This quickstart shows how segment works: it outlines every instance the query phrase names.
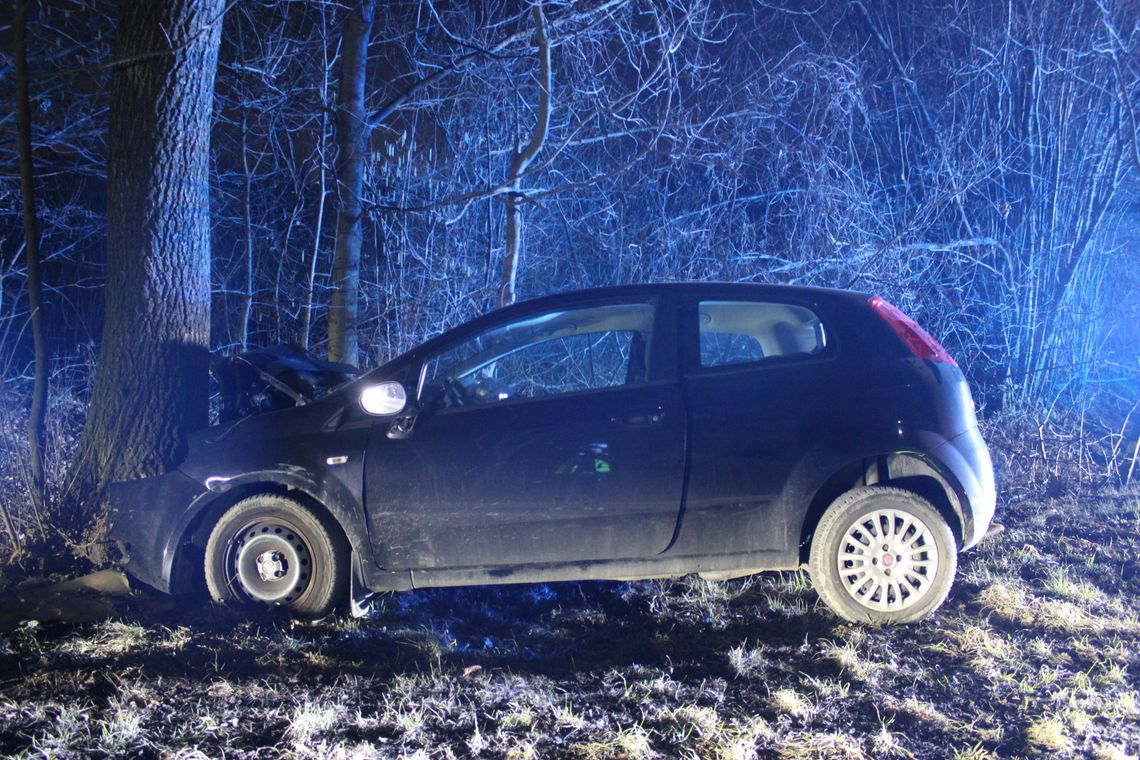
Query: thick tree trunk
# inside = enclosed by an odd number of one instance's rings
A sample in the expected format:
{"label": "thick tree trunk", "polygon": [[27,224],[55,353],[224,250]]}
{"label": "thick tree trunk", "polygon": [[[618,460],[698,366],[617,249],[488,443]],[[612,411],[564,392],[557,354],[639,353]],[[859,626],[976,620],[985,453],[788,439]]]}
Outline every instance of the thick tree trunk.
{"label": "thick tree trunk", "polygon": [[32,399],[27,431],[28,435],[29,459],[33,498],[42,506],[45,497],[44,486],[43,444],[47,401],[47,371],[48,353],[44,328],[38,228],[35,205],[34,176],[31,135],[31,114],[26,53],[26,13],[28,0],[15,0],[13,31],[14,59],[22,206],[24,217],[25,251],[28,296],[34,349],[34,375]]}
{"label": "thick tree trunk", "polygon": [[107,195],[108,201],[107,281],[102,341],[91,405],[73,471],[73,483],[90,507],[109,481],[158,474],[177,464],[184,453],[186,433],[206,423],[206,387],[210,322],[210,240],[208,178],[210,126],[223,0],[158,0],[121,4],[115,56],[118,62],[111,84]]}
{"label": "thick tree trunk", "polygon": [[329,360],[358,364],[358,315],[360,260],[362,240],[362,199],[365,157],[367,150],[368,128],[364,97],[368,45],[373,17],[374,0],[361,0],[350,13],[342,38],[340,82],[336,123],[338,216],[332,278],[333,291],[329,317]]}
{"label": "thick tree trunk", "polygon": [[531,139],[527,146],[513,155],[508,175],[508,187],[505,197],[504,259],[497,304],[501,307],[513,303],[517,296],[516,287],[522,240],[522,218],[519,203],[522,197],[520,189],[521,176],[532,162],[544,145],[549,126],[551,111],[551,58],[550,43],[547,37],[541,4],[536,4],[532,10],[535,26],[539,65],[539,101],[536,122]]}

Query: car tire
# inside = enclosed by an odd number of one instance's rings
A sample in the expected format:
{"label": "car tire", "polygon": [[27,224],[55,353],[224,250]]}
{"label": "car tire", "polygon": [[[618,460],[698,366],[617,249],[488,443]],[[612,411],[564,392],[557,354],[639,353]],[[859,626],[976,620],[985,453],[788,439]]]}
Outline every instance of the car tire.
{"label": "car tire", "polygon": [[809,569],[816,592],[836,614],[849,621],[894,624],[920,621],[940,606],[948,595],[956,573],[957,545],[952,531],[944,518],[930,502],[906,490],[882,486],[868,486],[848,491],[829,506],[816,528],[810,550]]}
{"label": "car tire", "polygon": [[210,595],[215,601],[228,604],[282,606],[299,617],[318,618],[331,614],[347,593],[349,549],[341,531],[331,518],[292,499],[277,494],[260,494],[241,500],[224,513],[211,532],[205,552],[205,575]]}

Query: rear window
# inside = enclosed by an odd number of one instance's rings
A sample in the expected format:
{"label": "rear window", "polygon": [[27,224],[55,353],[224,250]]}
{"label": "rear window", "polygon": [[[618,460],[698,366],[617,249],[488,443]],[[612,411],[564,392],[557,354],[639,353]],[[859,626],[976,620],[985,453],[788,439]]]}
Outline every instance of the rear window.
{"label": "rear window", "polygon": [[826,335],[823,324],[815,312],[802,306],[781,303],[730,301],[700,301],[699,307],[700,361],[702,367],[711,368],[758,362],[779,357],[810,356],[822,352],[826,346]]}

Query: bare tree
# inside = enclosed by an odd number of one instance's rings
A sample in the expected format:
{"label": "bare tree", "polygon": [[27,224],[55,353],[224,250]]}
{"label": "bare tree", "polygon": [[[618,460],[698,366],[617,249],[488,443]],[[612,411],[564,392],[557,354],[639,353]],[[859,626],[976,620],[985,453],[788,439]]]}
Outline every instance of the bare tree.
{"label": "bare tree", "polygon": [[521,195],[521,177],[535,159],[545,143],[550,121],[551,107],[551,46],[546,34],[544,18],[541,3],[536,3],[532,9],[539,70],[537,79],[539,95],[532,136],[524,148],[516,148],[512,156],[505,184],[504,202],[505,212],[503,269],[498,291],[498,305],[504,306],[514,302],[516,298],[516,287],[522,232],[522,219],[519,203]]}
{"label": "bare tree", "polygon": [[358,338],[360,263],[362,240],[362,198],[369,126],[365,106],[365,86],[367,70],[367,53],[373,20],[374,0],[361,0],[354,5],[346,22],[342,39],[341,70],[338,99],[336,139],[337,145],[337,237],[333,265],[333,291],[329,317],[329,360],[358,364]]}
{"label": "bare tree", "polygon": [[24,248],[27,271],[27,289],[34,348],[34,380],[27,432],[33,498],[42,504],[44,500],[44,478],[43,447],[47,401],[48,352],[43,309],[43,291],[35,194],[31,131],[31,115],[27,61],[26,20],[28,0],[15,0],[15,10],[13,22],[13,37],[17,119],[18,125],[20,183],[24,221]]}
{"label": "bare tree", "polygon": [[299,343],[307,351],[310,345],[314,308],[314,297],[327,194],[326,183],[327,170],[326,147],[328,140],[328,120],[325,105],[328,101],[330,78],[329,73],[331,68],[325,36],[327,28],[327,16],[323,5],[320,10],[322,64],[321,68],[322,74],[318,84],[320,96],[319,101],[321,105],[319,120],[319,130],[315,138],[315,148],[314,152],[318,184],[313,242],[305,275],[305,285],[302,297],[301,318],[299,330],[300,336]]}

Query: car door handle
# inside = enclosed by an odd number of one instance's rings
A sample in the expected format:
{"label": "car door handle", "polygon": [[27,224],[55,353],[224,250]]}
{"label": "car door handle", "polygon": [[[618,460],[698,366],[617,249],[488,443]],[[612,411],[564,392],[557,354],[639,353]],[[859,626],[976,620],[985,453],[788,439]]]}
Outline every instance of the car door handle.
{"label": "car door handle", "polygon": [[615,423],[634,426],[657,424],[663,421],[665,417],[665,413],[663,409],[659,407],[651,410],[642,411],[627,415],[620,415],[611,417],[611,421]]}

